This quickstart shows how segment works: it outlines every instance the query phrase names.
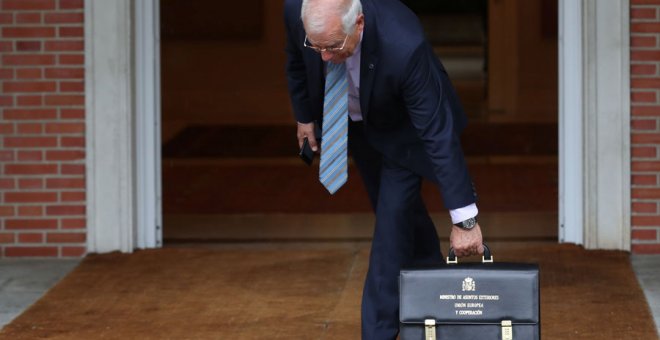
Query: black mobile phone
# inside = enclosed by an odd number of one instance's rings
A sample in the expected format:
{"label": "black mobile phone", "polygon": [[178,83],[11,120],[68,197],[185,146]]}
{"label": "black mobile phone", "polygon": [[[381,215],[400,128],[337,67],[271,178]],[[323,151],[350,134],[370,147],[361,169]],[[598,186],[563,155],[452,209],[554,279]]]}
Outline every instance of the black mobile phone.
{"label": "black mobile phone", "polygon": [[304,138],[303,145],[299,152],[300,157],[307,165],[311,165],[313,161],[315,153],[314,153],[309,144],[308,138]]}

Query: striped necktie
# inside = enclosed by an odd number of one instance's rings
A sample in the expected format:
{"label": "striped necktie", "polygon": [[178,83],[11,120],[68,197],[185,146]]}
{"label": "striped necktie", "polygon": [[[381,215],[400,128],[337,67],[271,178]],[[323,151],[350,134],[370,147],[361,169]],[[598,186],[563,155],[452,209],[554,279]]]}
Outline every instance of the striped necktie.
{"label": "striped necktie", "polygon": [[322,130],[322,143],[320,165],[320,181],[332,195],[347,181],[347,139],[348,117],[348,87],[345,63],[335,64],[328,62],[325,89],[324,108]]}

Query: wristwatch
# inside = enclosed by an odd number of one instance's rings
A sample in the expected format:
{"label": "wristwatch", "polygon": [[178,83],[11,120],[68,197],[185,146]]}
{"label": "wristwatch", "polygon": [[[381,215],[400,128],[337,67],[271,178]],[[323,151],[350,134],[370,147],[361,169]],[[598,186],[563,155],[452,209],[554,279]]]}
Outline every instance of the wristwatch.
{"label": "wristwatch", "polygon": [[461,222],[454,224],[456,226],[462,229],[466,230],[470,230],[474,228],[476,226],[477,222],[477,216],[473,216],[475,217],[469,218]]}

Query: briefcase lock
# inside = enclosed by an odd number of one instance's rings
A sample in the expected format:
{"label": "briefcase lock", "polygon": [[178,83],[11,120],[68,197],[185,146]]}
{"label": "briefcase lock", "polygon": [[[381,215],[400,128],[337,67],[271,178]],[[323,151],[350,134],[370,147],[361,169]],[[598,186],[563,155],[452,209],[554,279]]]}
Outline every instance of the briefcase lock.
{"label": "briefcase lock", "polygon": [[501,322],[502,330],[502,340],[513,340],[513,336],[512,321],[508,320],[504,320]]}
{"label": "briefcase lock", "polygon": [[435,320],[431,319],[426,319],[425,322],[425,340],[436,340],[436,324]]}

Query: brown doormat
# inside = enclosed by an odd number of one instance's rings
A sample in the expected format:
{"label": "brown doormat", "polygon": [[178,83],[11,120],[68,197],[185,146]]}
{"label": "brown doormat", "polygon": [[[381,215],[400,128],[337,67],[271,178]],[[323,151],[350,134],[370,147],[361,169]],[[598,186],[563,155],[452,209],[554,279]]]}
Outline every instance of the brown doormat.
{"label": "brown doormat", "polygon": [[[367,267],[368,243],[327,246],[314,245],[277,245],[222,248],[218,249],[166,249],[141,251],[131,254],[90,255],[69,275],[34,305],[0,332],[0,339],[315,339],[360,339],[359,308],[362,283]],[[538,262],[541,268],[542,337],[546,339],[658,339],[647,303],[634,275],[627,253],[612,251],[586,251],[580,247],[568,245],[493,247],[496,261]]]}

